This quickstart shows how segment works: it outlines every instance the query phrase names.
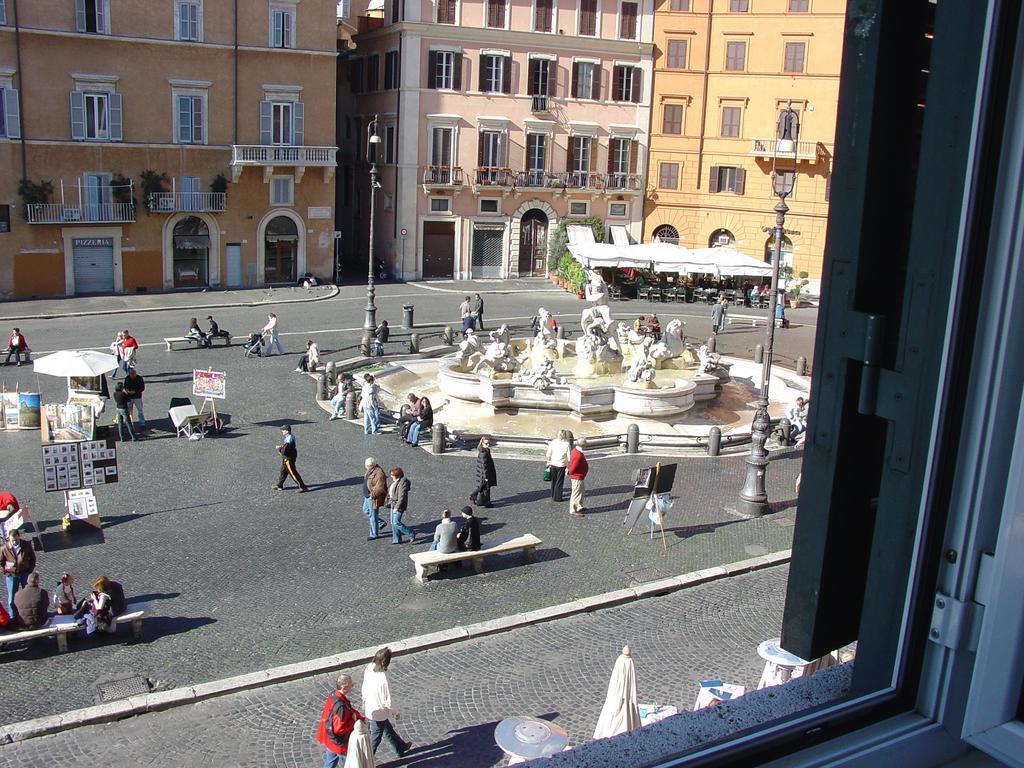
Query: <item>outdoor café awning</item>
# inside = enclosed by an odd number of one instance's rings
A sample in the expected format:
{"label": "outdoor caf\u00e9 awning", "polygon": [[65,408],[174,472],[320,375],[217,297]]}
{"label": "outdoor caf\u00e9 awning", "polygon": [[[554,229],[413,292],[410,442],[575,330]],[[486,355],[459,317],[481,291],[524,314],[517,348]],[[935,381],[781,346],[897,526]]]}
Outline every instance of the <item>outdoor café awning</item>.
{"label": "outdoor caf\u00e9 awning", "polygon": [[652,242],[635,245],[619,245],[596,243],[575,243],[568,246],[569,251],[577,261],[587,268],[624,268],[649,269],[655,272],[713,274],[721,276],[771,276],[771,265],[745,255],[730,247],[690,249],[664,242]]}

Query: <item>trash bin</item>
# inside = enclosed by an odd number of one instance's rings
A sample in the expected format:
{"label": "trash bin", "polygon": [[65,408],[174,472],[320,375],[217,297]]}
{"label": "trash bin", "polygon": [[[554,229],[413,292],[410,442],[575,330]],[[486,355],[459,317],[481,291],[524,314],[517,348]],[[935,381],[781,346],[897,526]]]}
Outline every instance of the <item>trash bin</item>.
{"label": "trash bin", "polygon": [[405,304],[403,307],[403,326],[410,329],[414,327],[414,304]]}

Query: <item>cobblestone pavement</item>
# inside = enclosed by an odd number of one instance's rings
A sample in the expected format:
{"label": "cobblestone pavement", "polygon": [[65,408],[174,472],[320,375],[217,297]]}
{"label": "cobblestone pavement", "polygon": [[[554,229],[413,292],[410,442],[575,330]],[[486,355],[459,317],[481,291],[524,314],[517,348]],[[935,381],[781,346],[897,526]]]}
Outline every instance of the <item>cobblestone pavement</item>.
{"label": "cobblestone pavement", "polygon": [[[361,298],[349,295],[320,302],[278,307],[288,356],[245,360],[239,348],[165,352],[159,338],[185,326],[187,317],[177,312],[20,323],[35,351],[107,345],[113,328],[130,327],[145,345],[139,355],[150,427],[146,440],[119,446],[120,483],[97,491],[103,533],[64,535],[60,531],[61,495],[42,493],[38,433],[0,433],[4,450],[0,486],[14,491],[42,530],[39,570],[48,589],[63,569],[76,575],[81,590],[101,572],[124,582],[130,597],[151,603],[141,643],[120,638],[73,641],[70,653],[58,655],[52,641],[0,649],[5,723],[102,702],[108,685],[147,677],[163,688],[207,681],[514,613],[789,547],[795,512],[793,481],[799,470],[800,452],[777,454],[768,476],[774,514],[753,521],[728,511],[742,483],[744,465],[740,457],[682,459],[675,487],[678,503],[668,521],[668,548],[639,534],[626,538],[620,523],[634,468],[658,461],[653,455],[596,459],[588,487],[591,515],[578,521],[547,501],[539,462],[498,459],[497,506],[483,517],[485,540],[531,532],[543,539],[536,563],[525,567],[517,556],[491,558],[484,574],[454,573],[423,586],[414,581],[409,545],[391,546],[388,539],[366,542],[366,523],[360,512],[362,459],[374,454],[384,466],[402,465],[413,482],[408,522],[422,534],[432,531],[441,506],[462,506],[471,485],[472,455],[435,456],[402,445],[392,436],[366,437],[345,422],[331,422],[312,401],[312,381],[293,373],[299,341],[315,334],[330,353],[355,343],[361,322]],[[221,436],[196,442],[175,438],[165,410],[170,397],[188,395],[193,367],[227,371],[229,429]],[[271,492],[279,466],[275,448],[283,422],[292,424],[299,443],[299,468],[313,493]],[[408,285],[382,288],[381,305],[395,308],[410,293],[426,323],[446,320],[461,297]],[[7,390],[40,391],[45,403],[64,400],[64,381],[13,367],[0,369]],[[529,316],[538,302],[534,295],[487,296],[489,318]],[[264,321],[261,311],[241,308],[214,312],[222,326],[237,334]],[[545,293],[542,301],[567,313],[579,310],[579,301]],[[46,679],[46,696],[39,696],[39,679]]]}
{"label": "cobblestone pavement", "polygon": [[[527,714],[549,718],[566,729],[574,746],[591,739],[615,659],[624,642],[631,646],[636,664],[639,701],[676,705],[682,712],[693,707],[698,681],[709,677],[755,687],[763,664],[755,652],[759,641],[778,635],[788,568],[783,566],[709,583],[663,596],[396,658],[389,673],[392,694],[402,714],[396,728],[417,747],[405,759],[397,760],[385,742],[378,751],[379,765],[433,768],[485,768],[504,764],[504,757],[492,740],[496,723],[510,715]],[[324,750],[313,740],[316,718],[334,675],[322,675],[104,725],[93,726],[0,747],[0,766],[27,768],[67,763],[133,768],[144,766],[319,766]],[[354,703],[361,708],[358,693],[363,667],[347,670],[356,680]]]}

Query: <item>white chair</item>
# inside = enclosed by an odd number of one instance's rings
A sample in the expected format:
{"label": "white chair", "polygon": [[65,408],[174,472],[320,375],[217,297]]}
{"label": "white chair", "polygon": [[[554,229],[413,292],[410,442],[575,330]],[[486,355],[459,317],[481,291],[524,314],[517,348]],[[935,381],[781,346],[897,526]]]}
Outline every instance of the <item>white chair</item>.
{"label": "white chair", "polygon": [[194,404],[188,404],[169,409],[168,414],[177,431],[177,436],[184,436],[190,439],[199,439],[205,435],[205,417],[198,414]]}

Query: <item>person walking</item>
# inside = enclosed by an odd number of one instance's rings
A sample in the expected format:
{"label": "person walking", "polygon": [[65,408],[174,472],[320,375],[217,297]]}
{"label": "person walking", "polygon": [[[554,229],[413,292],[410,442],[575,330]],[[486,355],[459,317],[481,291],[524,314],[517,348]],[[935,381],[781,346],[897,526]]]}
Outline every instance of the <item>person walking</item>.
{"label": "person walking", "polygon": [[27,352],[28,346],[25,338],[18,327],[14,327],[9,337],[8,342],[7,354],[4,363],[5,366],[9,364],[11,356],[14,355],[16,364],[19,368],[22,364],[22,356],[27,356]]}
{"label": "person walking", "polygon": [[119,440],[124,443],[124,430],[126,427],[130,440],[135,441],[136,437],[132,429],[131,420],[129,412],[131,399],[125,390],[123,382],[118,382],[115,387],[115,391],[113,397],[116,409],[115,417],[115,421],[117,425]]}
{"label": "person walking", "polygon": [[143,408],[143,394],[145,390],[145,381],[143,377],[138,374],[135,368],[128,370],[128,374],[124,382],[124,390],[129,398],[129,414],[132,418],[134,423],[141,429],[145,429],[146,423]]}
{"label": "person walking", "polygon": [[480,538],[480,534],[479,519],[475,517],[472,507],[468,506],[464,506],[461,510],[461,514],[463,519],[463,524],[457,535],[457,542],[460,550],[467,551],[479,551],[481,545]]}
{"label": "person walking", "polygon": [[484,308],[484,303],[480,293],[474,293],[470,308],[476,330],[480,331],[484,330],[483,320]]}
{"label": "person walking", "polygon": [[368,520],[370,534],[367,541],[375,540],[378,536],[381,525],[379,510],[385,503],[388,493],[387,480],[384,471],[373,457],[367,457],[364,462],[364,472],[363,492],[364,496],[363,511]]}
{"label": "person walking", "polygon": [[571,448],[568,431],[563,429],[558,432],[557,437],[547,443],[546,460],[549,471],[551,489],[551,500],[560,504],[563,500],[563,493],[565,474]]}
{"label": "person walking", "polygon": [[467,295],[459,308],[462,326],[462,336],[465,338],[469,329],[473,328],[474,322],[472,311],[472,302],[470,296]]}
{"label": "person walking", "polygon": [[584,451],[587,441],[582,437],[576,443],[570,454],[568,466],[568,473],[571,483],[571,493],[569,511],[570,515],[580,517],[584,515],[585,509],[583,505],[585,485],[585,479],[589,471],[589,466]]}
{"label": "person walking", "polygon": [[716,334],[723,330],[725,325],[726,312],[727,308],[727,299],[723,296],[713,305],[711,314],[712,322],[712,332]]}
{"label": "person walking", "polygon": [[424,397],[419,399],[419,411],[414,421],[410,423],[407,436],[407,443],[412,446],[417,446],[422,429],[427,428],[432,428],[433,424],[433,410],[429,398]]}
{"label": "person walking", "polygon": [[137,366],[137,358],[139,346],[137,341],[126,328],[122,333],[121,347],[122,355],[121,365],[126,375],[129,371]]}
{"label": "person walking", "polygon": [[493,506],[490,499],[491,488],[497,486],[495,467],[491,453],[492,442],[490,436],[483,436],[479,443],[476,469],[477,473],[476,479],[477,483],[476,489],[470,496],[470,501],[476,505],[488,508]]}
{"label": "person walking", "polygon": [[360,407],[363,414],[364,434],[380,434],[380,406],[378,398],[379,388],[372,374],[365,374],[361,390]]}
{"label": "person walking", "polygon": [[265,356],[270,356],[274,354],[273,350],[276,346],[277,352],[276,354],[283,355],[284,353],[279,337],[277,328],[278,320],[275,313],[269,313],[267,322],[260,332],[267,337]]}
{"label": "person walking", "polygon": [[298,484],[300,493],[306,493],[308,489],[296,468],[297,452],[297,444],[290,425],[285,425],[280,428],[282,435],[281,443],[276,447],[282,458],[281,467],[277,484],[272,487],[277,490],[283,490],[284,482],[290,477]]}
{"label": "person walking", "polygon": [[8,616],[14,617],[13,604],[15,595],[19,590],[27,585],[28,577],[35,569],[36,565],[35,552],[29,543],[22,541],[20,532],[16,529],[8,532],[5,545],[0,548],[0,568],[3,572],[6,585],[6,604]]}
{"label": "person walking", "polygon": [[366,720],[349,701],[348,696],[353,686],[352,678],[349,674],[341,673],[336,678],[334,691],[329,695],[322,709],[317,730],[316,740],[325,747],[326,752],[323,764],[323,768],[336,768],[347,755],[349,738],[357,723]]}
{"label": "person walking", "polygon": [[390,506],[390,516],[392,544],[403,544],[402,538],[403,534],[409,537],[411,543],[415,543],[416,533],[402,522],[402,516],[407,510],[409,492],[412,484],[401,468],[396,466],[391,469],[390,474],[391,481],[388,490],[388,502]]}
{"label": "person walking", "polygon": [[390,331],[388,321],[382,319],[372,333],[373,343],[373,352],[375,356],[383,356],[385,352],[384,344],[388,343]]}
{"label": "person walking", "polygon": [[389,742],[399,758],[403,757],[413,746],[402,739],[391,722],[391,718],[400,719],[400,711],[393,705],[386,673],[389,667],[392,656],[391,649],[386,647],[377,651],[371,662],[364,671],[361,694],[365,713],[370,719],[370,735],[374,754],[385,734]]}

